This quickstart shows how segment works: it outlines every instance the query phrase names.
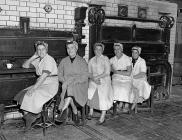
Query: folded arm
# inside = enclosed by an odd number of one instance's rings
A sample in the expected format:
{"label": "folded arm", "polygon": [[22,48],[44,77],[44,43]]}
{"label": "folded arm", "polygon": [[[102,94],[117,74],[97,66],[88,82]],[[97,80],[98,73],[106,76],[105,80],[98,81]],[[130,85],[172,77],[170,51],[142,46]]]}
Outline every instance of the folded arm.
{"label": "folded arm", "polygon": [[139,79],[144,78],[146,77],[146,73],[145,72],[141,72],[135,75],[133,75],[134,80],[135,79]]}
{"label": "folded arm", "polygon": [[130,76],[132,71],[132,66],[127,66],[127,69],[125,70],[113,70],[114,75],[115,74],[119,74],[125,76]]}

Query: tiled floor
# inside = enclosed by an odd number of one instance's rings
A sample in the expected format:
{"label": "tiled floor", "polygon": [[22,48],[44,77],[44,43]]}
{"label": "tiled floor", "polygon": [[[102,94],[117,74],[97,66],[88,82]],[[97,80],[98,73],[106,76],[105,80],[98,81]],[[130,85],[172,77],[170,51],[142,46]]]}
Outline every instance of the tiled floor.
{"label": "tiled floor", "polygon": [[96,114],[96,118],[90,121],[87,121],[87,125],[83,127],[76,127],[72,125],[68,125],[64,126],[62,125],[55,127],[48,128],[46,132],[46,136],[43,136],[42,129],[35,129],[27,133],[22,133],[23,127],[23,122],[20,120],[6,121],[5,125],[1,128],[0,133],[0,140],[43,140],[182,140],[182,86],[174,86],[169,100],[159,103],[155,103],[154,113],[147,112],[143,111],[136,114],[123,114],[121,113],[113,118],[109,113],[107,116],[107,120],[105,124],[101,126],[96,126],[95,123],[99,114]]}

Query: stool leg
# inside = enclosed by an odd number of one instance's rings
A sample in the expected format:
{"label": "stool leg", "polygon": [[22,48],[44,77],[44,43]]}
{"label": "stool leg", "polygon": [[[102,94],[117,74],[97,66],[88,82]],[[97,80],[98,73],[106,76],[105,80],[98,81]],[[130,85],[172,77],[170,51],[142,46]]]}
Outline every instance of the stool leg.
{"label": "stool leg", "polygon": [[45,136],[46,123],[45,125],[46,121],[46,106],[44,104],[43,109],[42,114],[43,112],[42,116],[43,126],[43,135]]}
{"label": "stool leg", "polygon": [[52,119],[53,123],[55,123],[55,119],[56,111],[55,104],[53,110],[52,116],[53,114],[52,118],[53,120]]}

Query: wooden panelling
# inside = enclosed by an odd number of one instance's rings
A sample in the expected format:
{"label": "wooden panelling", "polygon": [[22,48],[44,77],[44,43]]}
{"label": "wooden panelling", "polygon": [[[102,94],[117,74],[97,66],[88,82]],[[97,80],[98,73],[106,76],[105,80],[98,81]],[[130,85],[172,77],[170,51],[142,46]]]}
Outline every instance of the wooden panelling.
{"label": "wooden panelling", "polygon": [[0,57],[27,57],[32,56],[35,50],[34,45],[35,42],[39,40],[47,42],[49,46],[49,51],[48,53],[54,57],[63,57],[67,55],[65,47],[65,44],[67,40],[72,38],[72,34],[69,32],[54,31],[34,30],[31,31],[27,34],[23,34],[18,30],[12,29],[0,29]]}

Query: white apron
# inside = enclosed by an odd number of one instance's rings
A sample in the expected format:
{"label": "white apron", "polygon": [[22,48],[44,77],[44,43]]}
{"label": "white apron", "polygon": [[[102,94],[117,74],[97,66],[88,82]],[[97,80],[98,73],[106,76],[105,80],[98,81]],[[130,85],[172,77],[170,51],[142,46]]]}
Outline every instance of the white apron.
{"label": "white apron", "polygon": [[[93,97],[96,90],[98,91],[99,101],[99,106],[100,110],[109,110],[113,103],[113,93],[111,85],[111,81],[110,76],[107,76],[105,77],[100,79],[101,84],[99,85],[90,80],[89,82],[88,95],[88,99],[91,100],[92,100],[92,96]],[[89,62],[89,72],[90,72],[95,76],[102,74],[104,71],[109,75],[110,73],[110,65],[109,60],[106,56],[102,56],[96,61],[96,57],[93,57]]]}
{"label": "white apron", "polygon": [[[51,72],[50,75],[50,77],[47,77],[43,83],[38,87],[32,95],[32,96],[25,95],[24,97],[20,108],[26,111],[34,113],[38,113],[41,112],[42,108],[43,105],[48,101],[55,96],[58,90],[58,76],[52,76],[51,78],[51,75],[57,75],[57,66],[55,61],[52,57],[47,54],[41,61],[37,59],[33,62],[31,63],[35,66],[37,75],[41,75],[45,69],[45,71],[47,71]],[[31,88],[32,87],[28,87],[27,90]]]}
{"label": "white apron", "polygon": [[[134,79],[132,80],[134,88],[136,88],[138,89],[133,91],[134,93],[134,94],[138,94],[139,98],[138,102],[142,102],[150,97],[151,87],[147,81],[147,78],[145,77],[140,79],[136,79],[132,78]],[[135,75],[140,73],[141,72],[145,72],[146,74],[147,70],[146,64],[145,60],[140,57],[139,57],[134,66],[132,71],[132,75]],[[135,93],[136,91],[138,93]]]}
{"label": "white apron", "polygon": [[130,103],[133,101],[133,95],[131,89],[132,84],[131,83],[131,78],[127,76],[123,76],[118,74],[114,74],[112,77],[112,85],[114,93],[114,100],[116,101],[120,101]]}
{"label": "white apron", "polygon": [[[118,74],[113,74],[112,79],[112,85],[114,93],[114,100],[116,101],[120,101],[130,103],[133,101],[133,95],[131,91],[131,77],[129,76],[125,76]],[[110,59],[111,66],[112,66],[114,70],[127,70],[127,67],[132,65],[132,64],[129,57],[126,55],[124,53],[122,57],[118,59],[116,56]]]}

